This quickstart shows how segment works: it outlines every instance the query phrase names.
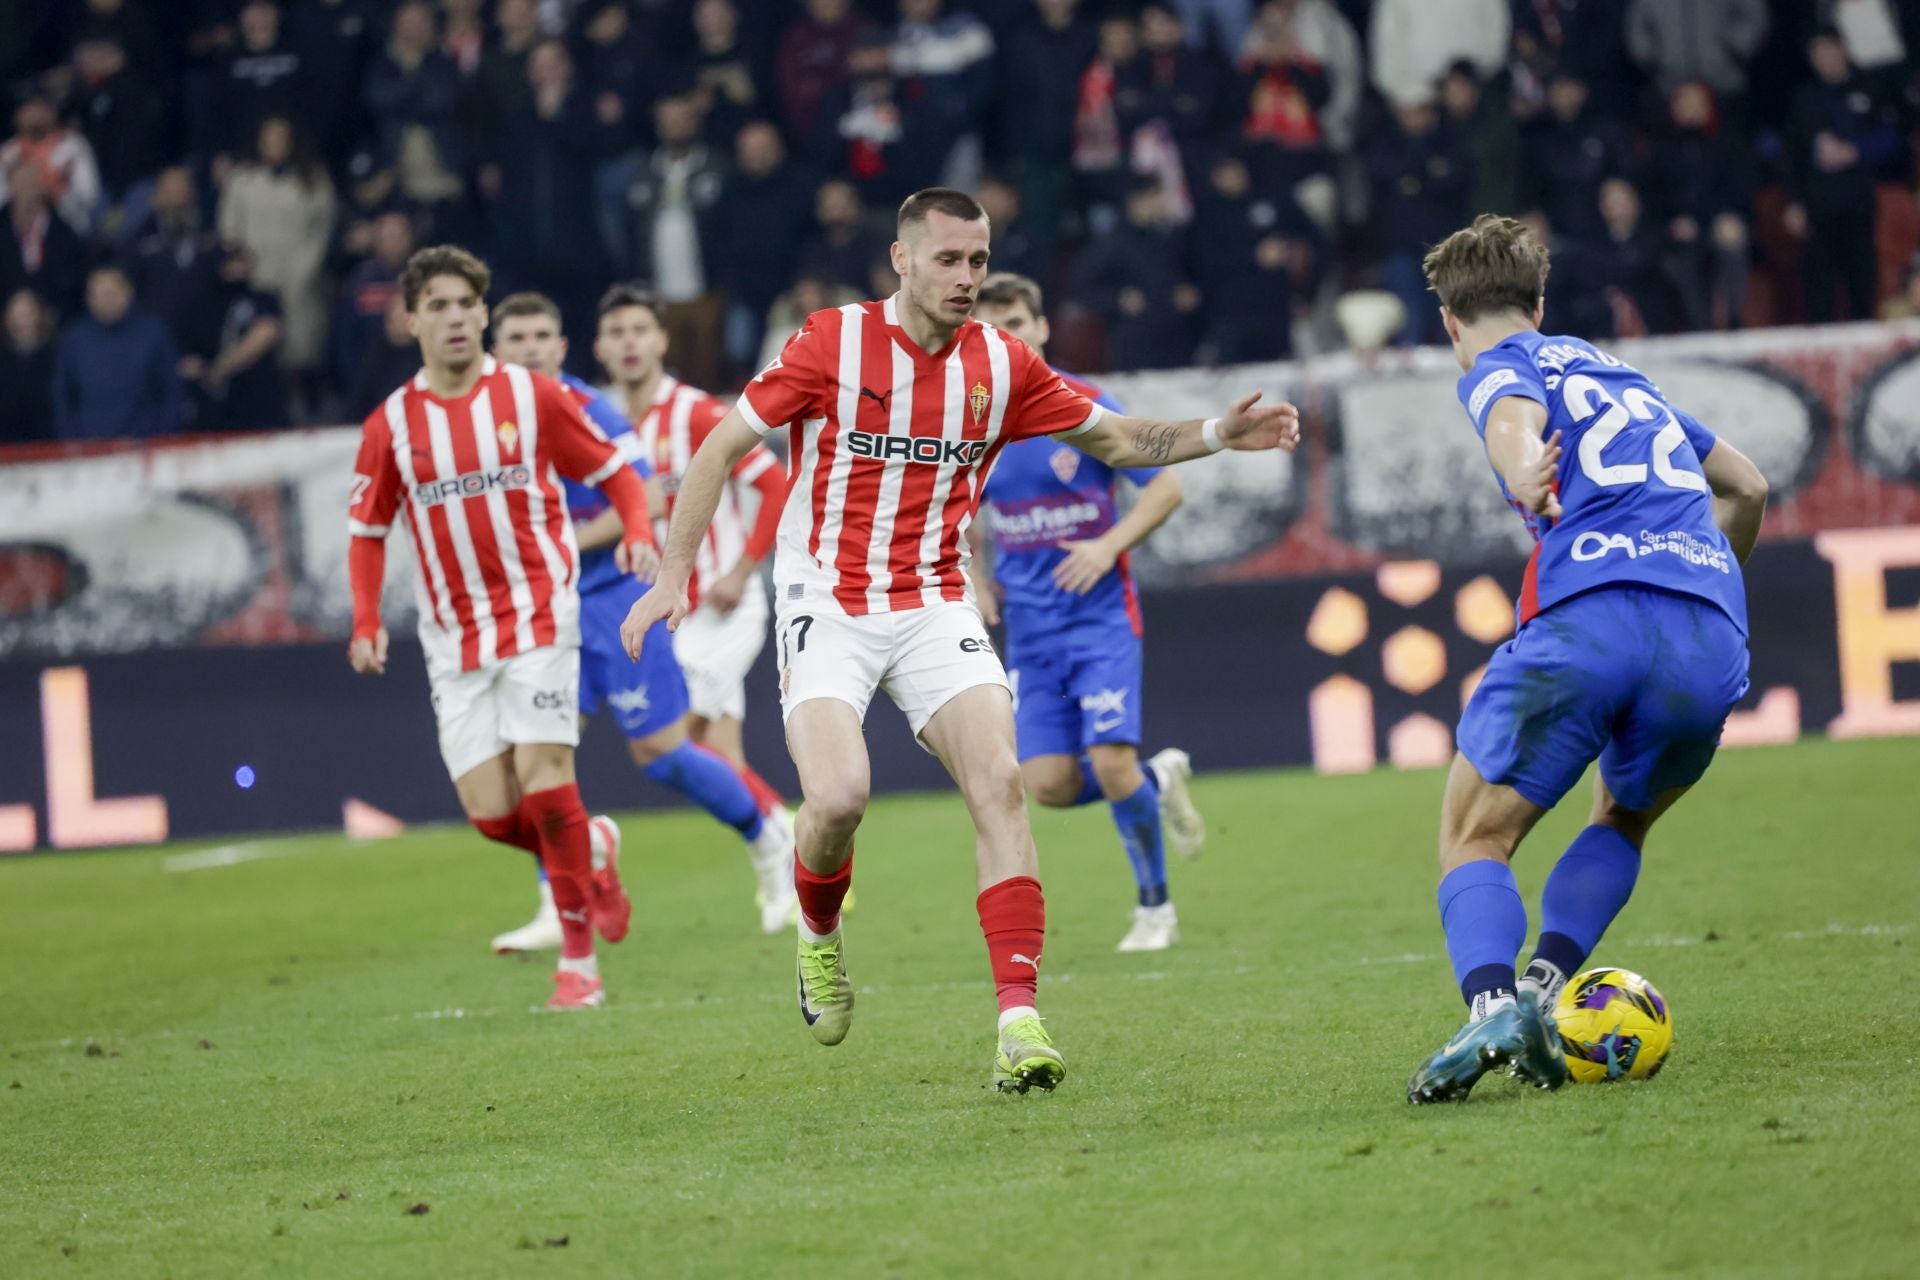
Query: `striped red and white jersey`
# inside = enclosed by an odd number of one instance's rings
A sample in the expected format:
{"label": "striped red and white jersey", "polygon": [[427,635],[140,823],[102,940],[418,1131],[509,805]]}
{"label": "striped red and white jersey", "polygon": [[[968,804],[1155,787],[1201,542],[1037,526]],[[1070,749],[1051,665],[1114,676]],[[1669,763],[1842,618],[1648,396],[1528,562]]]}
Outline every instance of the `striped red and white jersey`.
{"label": "striped red and white jersey", "polygon": [[742,395],[738,405],[748,424],[761,433],[788,423],[793,427],[790,499],[781,520],[775,572],[776,600],[834,606],[851,615],[897,611],[971,597],[966,529],[975,514],[986,475],[1005,443],[1045,435],[1071,437],[1094,427],[1103,410],[1064,383],[1027,344],[970,318],[941,350],[927,353],[899,326],[896,297],[816,312]]}
{"label": "striped red and white jersey", "polygon": [[[698,605],[701,585],[732,570],[744,555],[761,562],[773,551],[772,536],[786,489],[778,458],[765,445],[753,447],[736,466],[722,494],[700,550],[689,585],[689,602]],[[651,405],[638,414],[631,404],[625,406],[638,443],[639,453],[662,479],[669,517],[693,455],[730,409],[729,403],[668,376],[662,376]],[[759,518],[749,524],[744,500],[748,487],[758,490]]]}
{"label": "striped red and white jersey", "polygon": [[429,391],[424,370],[396,391],[365,420],[353,485],[348,528],[354,537],[385,538],[397,513],[403,512],[418,560],[419,633],[431,669],[472,670],[542,646],[579,644],[578,548],[561,487],[560,475],[597,485],[626,461],[561,383],[487,356],[477,386],[460,400],[444,400]]}

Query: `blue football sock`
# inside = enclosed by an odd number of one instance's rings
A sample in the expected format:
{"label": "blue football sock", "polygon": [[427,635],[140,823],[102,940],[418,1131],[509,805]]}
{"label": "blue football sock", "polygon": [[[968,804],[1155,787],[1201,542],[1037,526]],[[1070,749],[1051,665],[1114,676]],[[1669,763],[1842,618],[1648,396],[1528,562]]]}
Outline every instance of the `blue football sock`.
{"label": "blue football sock", "polygon": [[1082,781],[1080,790],[1072,803],[1072,807],[1081,807],[1103,800],[1104,794],[1089,757],[1083,754],[1078,761]]}
{"label": "blue football sock", "polygon": [[1640,871],[1641,853],[1623,834],[1611,827],[1595,824],[1580,832],[1550,872],[1542,895],[1541,934],[1534,959],[1552,964],[1561,980],[1577,971],[1598,944],[1605,931],[1628,901]]}
{"label": "blue football sock", "polygon": [[1527,933],[1527,916],[1510,865],[1496,859],[1468,862],[1445,875],[1438,890],[1438,903],[1451,961],[1463,997],[1476,1014],[1485,1011],[1475,1001],[1482,995],[1512,994],[1516,988],[1515,959]]}
{"label": "blue football sock", "polygon": [[763,826],[763,820],[753,796],[743,779],[725,760],[688,742],[683,742],[645,767],[644,772],[651,779],[681,792],[719,821],[737,831],[749,841],[757,838]]}
{"label": "blue football sock", "polygon": [[1159,795],[1149,773],[1143,783],[1134,793],[1122,800],[1110,802],[1111,810],[1137,881],[1140,907],[1155,907],[1168,902],[1163,834],[1161,824]]}

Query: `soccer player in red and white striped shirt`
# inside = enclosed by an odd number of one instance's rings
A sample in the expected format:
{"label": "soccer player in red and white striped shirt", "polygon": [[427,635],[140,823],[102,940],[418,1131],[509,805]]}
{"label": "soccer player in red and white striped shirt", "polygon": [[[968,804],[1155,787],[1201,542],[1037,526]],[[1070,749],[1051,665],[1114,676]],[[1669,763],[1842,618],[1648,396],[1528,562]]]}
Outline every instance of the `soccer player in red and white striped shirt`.
{"label": "soccer player in red and white striped shirt", "polygon": [[[772,552],[788,483],[777,456],[758,445],[741,458],[724,487],[688,584],[692,611],[676,638],[676,655],[687,678],[693,740],[725,757],[747,781],[763,811],[785,821],[784,801],[745,761],[742,737],[746,677],[764,646],[769,622],[768,597],[756,571]],[[615,285],[601,299],[594,353],[613,381],[612,396],[633,425],[640,451],[666,490],[668,513],[694,453],[725,415],[730,404],[673,378],[663,368],[669,342],[655,297],[631,285]],[[757,503],[751,524],[745,515],[749,493]]]}
{"label": "soccer player in red and white striped shirt", "polygon": [[776,629],[788,739],[802,784],[795,877],[801,905],[798,961],[801,1011],[818,1041],[837,1044],[849,1030],[853,1000],[840,929],[840,906],[850,882],[854,835],[868,800],[870,770],[861,724],[874,691],[883,687],[958,784],[977,831],[978,908],[1001,1008],[993,1082],[1001,1089],[1053,1088],[1065,1067],[1034,1009],[1045,919],[1006,678],[970,594],[966,529],[997,451],[1012,440],[1050,434],[1118,468],[1187,461],[1223,449],[1296,448],[1299,417],[1291,405],[1259,406],[1254,394],[1207,421],[1154,422],[1106,412],[1064,384],[1029,347],[970,317],[989,258],[989,222],[979,204],[961,192],[936,187],[910,196],[901,207],[892,258],[903,288],[887,300],[816,312],[698,450],[681,488],[660,575],[622,630],[630,654],[659,618],[676,623],[689,612],[686,583],[731,468],[773,427],[792,426],[794,473],[776,556]]}
{"label": "soccer player in red and white striped shirt", "polygon": [[387,537],[397,514],[402,514],[418,561],[419,624],[445,763],[469,819],[488,838],[536,853],[546,870],[562,924],[562,956],[550,1008],[592,1007],[605,1001],[594,954],[593,931],[614,942],[627,932],[631,908],[612,860],[596,871],[590,823],[574,781],[579,665],[579,554],[559,477],[600,485],[621,515],[625,535],[616,552],[624,568],[648,571],[657,557],[642,482],[567,390],[549,378],[495,360],[482,349],[490,274],[483,262],[458,247],[438,246],[414,254],[400,283],[424,368],[366,419],[351,493],[349,565],[355,603],[349,661],[363,675],[384,672],[389,639],[378,615]]}

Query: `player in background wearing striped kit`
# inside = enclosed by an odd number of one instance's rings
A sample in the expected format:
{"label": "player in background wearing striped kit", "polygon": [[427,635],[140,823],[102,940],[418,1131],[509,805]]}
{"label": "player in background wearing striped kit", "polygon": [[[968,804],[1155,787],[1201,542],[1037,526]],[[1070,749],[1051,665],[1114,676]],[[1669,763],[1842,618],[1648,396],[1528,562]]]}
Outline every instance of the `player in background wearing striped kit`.
{"label": "player in background wearing striped kit", "polygon": [[[769,621],[767,595],[757,569],[771,554],[788,488],[784,469],[772,451],[761,447],[749,450],[729,478],[688,585],[694,609],[674,645],[689,686],[692,738],[730,760],[754,791],[764,813],[786,815],[784,799],[746,762],[742,740],[746,677],[765,644]],[[608,393],[632,424],[639,450],[663,485],[667,516],[695,452],[730,405],[671,376],[663,368],[669,341],[656,297],[631,285],[616,285],[601,299],[594,353],[612,380]]]}
{"label": "player in background wearing striped kit", "polygon": [[681,487],[660,575],[623,626],[623,640],[634,655],[661,618],[677,626],[688,614],[687,582],[727,477],[770,429],[792,427],[792,495],[783,513],[775,565],[776,631],[788,741],[802,784],[795,876],[801,904],[797,964],[800,1009],[816,1040],[835,1045],[849,1032],[854,994],[846,969],[840,914],[851,877],[854,837],[869,798],[870,768],[861,722],[875,690],[886,689],[917,737],[954,777],[976,828],[977,908],[1001,1007],[992,1082],[1002,1090],[1052,1089],[1064,1076],[1065,1064],[1035,1010],[1045,919],[1006,677],[971,595],[965,534],[997,450],[1014,440],[1052,434],[1114,467],[1143,467],[1186,461],[1223,449],[1296,448],[1299,416],[1290,405],[1259,406],[1254,394],[1207,421],[1155,422],[1110,414],[1064,384],[1030,348],[970,316],[989,258],[989,219],[975,200],[956,190],[933,187],[903,202],[891,256],[903,288],[889,299],[816,312],[753,383],[699,449]]}
{"label": "player in background wearing striped kit", "polygon": [[658,561],[643,484],[566,389],[552,379],[497,361],[483,350],[490,271],[477,257],[454,246],[437,246],[414,254],[400,284],[424,368],[366,419],[351,492],[349,571],[355,604],[349,663],[361,675],[385,670],[389,636],[378,618],[387,535],[401,512],[418,560],[419,635],[425,655],[443,758],[469,820],[487,838],[538,854],[551,883],[564,939],[550,1009],[588,1007],[604,1003],[592,934],[616,943],[627,934],[631,911],[612,853],[596,868],[589,822],[574,776],[579,672],[580,556],[562,489],[562,476],[602,487],[622,522],[615,557],[622,571],[651,575]]}
{"label": "player in background wearing striped kit", "polygon": [[[763,815],[750,788],[729,762],[689,739],[688,684],[669,637],[662,632],[642,663],[630,662],[620,645],[619,626],[645,588],[638,579],[617,569],[613,548],[621,533],[619,516],[599,490],[569,480],[562,483],[581,552],[581,672],[579,705],[583,725],[604,706],[627,737],[630,757],[647,777],[682,794],[743,838],[758,885],[759,922],[763,933],[773,934],[791,926],[797,903],[791,883],[792,830],[783,807]],[[643,482],[653,475],[625,418],[603,394],[563,369],[568,347],[558,305],[540,294],[527,292],[503,298],[491,315],[495,358],[556,378],[623,453]],[[560,945],[559,920],[543,875],[540,904],[533,922],[494,938],[493,949],[500,953],[555,949]],[[594,840],[619,850],[619,829],[608,817],[593,818]]]}

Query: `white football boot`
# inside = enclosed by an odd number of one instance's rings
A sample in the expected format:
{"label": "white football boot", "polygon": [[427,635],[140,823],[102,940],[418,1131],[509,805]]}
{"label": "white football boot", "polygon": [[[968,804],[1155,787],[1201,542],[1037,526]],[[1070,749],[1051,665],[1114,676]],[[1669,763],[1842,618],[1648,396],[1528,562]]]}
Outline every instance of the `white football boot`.
{"label": "white football boot", "polygon": [[544,878],[539,881],[539,906],[533,919],[524,926],[497,936],[492,941],[492,950],[500,955],[560,949],[562,937],[561,924],[550,886]]}
{"label": "white football boot", "polygon": [[761,931],[770,937],[792,928],[798,916],[798,900],[794,882],[795,833],[790,816],[785,809],[777,809],[763,816],[762,832],[749,844],[749,854],[757,881],[756,901]]}
{"label": "white football boot", "polygon": [[1116,947],[1119,952],[1164,951],[1179,941],[1178,922],[1173,902],[1168,902],[1154,907],[1136,907],[1133,913],[1131,928]]}
{"label": "white football boot", "polygon": [[1153,771],[1159,793],[1163,830],[1168,841],[1181,856],[1190,859],[1197,857],[1205,845],[1206,833],[1204,820],[1193,801],[1189,785],[1193,772],[1190,756],[1183,749],[1168,747],[1151,757],[1148,764]]}

